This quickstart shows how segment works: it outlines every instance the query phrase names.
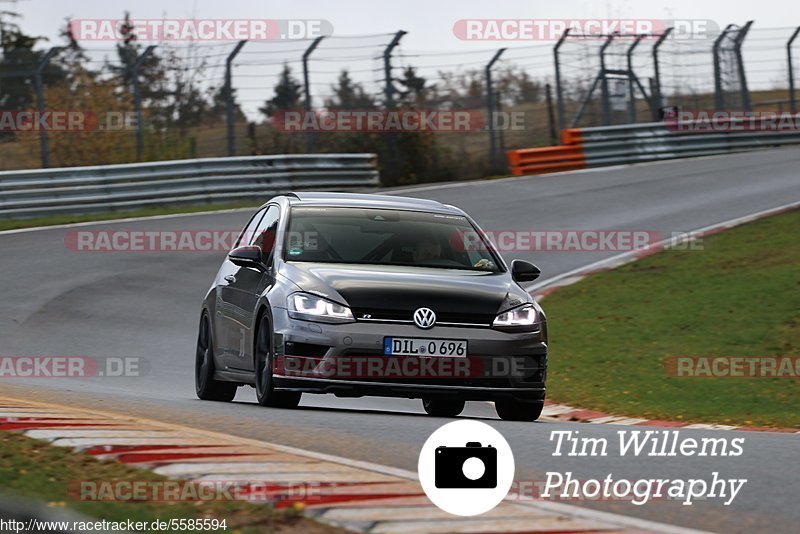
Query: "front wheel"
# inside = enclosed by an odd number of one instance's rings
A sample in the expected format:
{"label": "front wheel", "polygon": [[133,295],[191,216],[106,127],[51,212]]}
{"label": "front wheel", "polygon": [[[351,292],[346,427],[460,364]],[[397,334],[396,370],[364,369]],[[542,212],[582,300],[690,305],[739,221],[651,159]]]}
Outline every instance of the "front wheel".
{"label": "front wheel", "polygon": [[262,317],[258,329],[255,356],[255,387],[258,404],[262,406],[285,408],[293,408],[299,405],[302,393],[289,391],[275,391],[272,373],[273,359],[272,328],[266,312]]}
{"label": "front wheel", "polygon": [[214,378],[214,360],[210,321],[207,313],[203,312],[199,327],[196,353],[195,372],[196,393],[199,399],[227,402],[233,401],[238,387],[235,383],[219,381]]}
{"label": "front wheel", "polygon": [[495,401],[496,412],[502,420],[531,422],[538,419],[542,412],[544,404],[543,400],[529,402],[512,399],[504,399]]}
{"label": "front wheel", "polygon": [[463,410],[465,406],[465,401],[456,399],[443,399],[434,398],[430,399],[423,399],[423,408],[429,415],[441,417],[454,417],[459,415]]}

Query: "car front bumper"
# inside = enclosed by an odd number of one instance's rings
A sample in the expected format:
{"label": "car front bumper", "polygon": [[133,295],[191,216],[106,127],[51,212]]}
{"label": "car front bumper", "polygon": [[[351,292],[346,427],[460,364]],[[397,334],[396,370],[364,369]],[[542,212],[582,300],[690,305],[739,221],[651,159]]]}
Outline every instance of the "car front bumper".
{"label": "car front bumper", "polygon": [[[315,393],[332,393],[342,396],[383,396],[412,398],[454,396],[464,400],[494,400],[508,398],[523,400],[540,400],[544,398],[547,367],[546,325],[541,323],[539,331],[510,333],[481,327],[436,326],[424,331],[411,324],[359,322],[341,324],[325,324],[291,319],[285,309],[274,309],[275,361],[273,374],[276,388]],[[447,357],[385,356],[383,352],[384,337],[468,340],[468,353],[466,357]]]}

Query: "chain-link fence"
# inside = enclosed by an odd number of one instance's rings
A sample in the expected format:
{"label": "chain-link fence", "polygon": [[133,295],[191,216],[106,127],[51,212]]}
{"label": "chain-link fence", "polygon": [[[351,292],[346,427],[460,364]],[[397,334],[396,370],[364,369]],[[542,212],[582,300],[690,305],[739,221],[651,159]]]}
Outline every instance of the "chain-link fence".
{"label": "chain-link fence", "polygon": [[[695,110],[719,109],[797,111],[791,56],[799,30],[791,27],[762,29],[748,24],[727,26],[715,35],[689,39],[667,30],[649,35],[624,34],[588,35],[564,33],[557,42],[519,43],[461,51],[409,49],[404,45],[404,32],[277,41],[165,42],[147,46],[134,40],[81,46],[73,41],[49,49],[4,45],[0,59],[0,110],[7,122],[0,125],[0,169],[101,164],[217,156],[311,152],[377,152],[389,184],[479,177],[505,172],[504,150],[556,144],[560,128],[654,121],[666,105]],[[483,118],[467,127],[423,131],[318,128],[318,124],[292,130],[286,127],[286,112],[318,113],[334,110],[377,112],[406,110],[466,113]],[[63,111],[65,127],[20,128],[22,114],[32,111],[51,115],[42,125]],[[77,127],[70,128],[69,113],[80,113]]]}

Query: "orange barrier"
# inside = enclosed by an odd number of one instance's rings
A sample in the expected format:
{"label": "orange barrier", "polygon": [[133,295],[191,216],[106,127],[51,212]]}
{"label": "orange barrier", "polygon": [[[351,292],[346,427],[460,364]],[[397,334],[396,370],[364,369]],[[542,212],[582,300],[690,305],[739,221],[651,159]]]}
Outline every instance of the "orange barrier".
{"label": "orange barrier", "polygon": [[582,145],[578,144],[526,149],[511,150],[507,152],[508,161],[513,175],[537,174],[561,171],[582,169],[586,167],[585,159]]}
{"label": "orange barrier", "polygon": [[583,143],[583,140],[580,128],[571,128],[569,129],[565,129],[561,131],[561,141],[563,145],[579,145]]}

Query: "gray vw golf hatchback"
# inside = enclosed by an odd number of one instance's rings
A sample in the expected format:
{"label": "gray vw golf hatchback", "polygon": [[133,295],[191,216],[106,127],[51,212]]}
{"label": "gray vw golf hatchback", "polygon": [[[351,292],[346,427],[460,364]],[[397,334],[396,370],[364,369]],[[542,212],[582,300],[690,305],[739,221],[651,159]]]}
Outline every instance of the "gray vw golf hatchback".
{"label": "gray vw golf hatchback", "polygon": [[535,280],[541,272],[535,265],[517,259],[508,266],[472,219],[460,209],[434,201],[393,196],[335,193],[291,193],[274,197],[255,212],[221,266],[202,304],[195,364],[196,393],[203,400],[232,401],[239,386],[253,385],[260,405],[290,408],[297,406],[303,393],[357,397],[366,395],[421,398],[426,413],[439,416],[458,416],[468,400],[493,401],[501,419],[532,421],[539,417],[544,404],[547,363],[547,331],[545,313],[520,284]]}

